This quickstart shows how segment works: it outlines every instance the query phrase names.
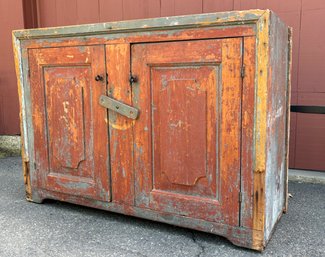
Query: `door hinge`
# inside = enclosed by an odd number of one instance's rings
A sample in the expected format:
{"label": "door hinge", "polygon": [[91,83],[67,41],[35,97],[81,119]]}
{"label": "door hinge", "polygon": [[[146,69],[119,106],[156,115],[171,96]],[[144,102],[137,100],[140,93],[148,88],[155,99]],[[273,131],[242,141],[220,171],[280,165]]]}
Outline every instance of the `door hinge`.
{"label": "door hinge", "polygon": [[242,202],[242,192],[239,192],[239,202]]}
{"label": "door hinge", "polygon": [[28,69],[28,78],[30,78],[30,69]]}
{"label": "door hinge", "polygon": [[241,77],[244,78],[245,76],[245,65],[242,65],[241,70]]}

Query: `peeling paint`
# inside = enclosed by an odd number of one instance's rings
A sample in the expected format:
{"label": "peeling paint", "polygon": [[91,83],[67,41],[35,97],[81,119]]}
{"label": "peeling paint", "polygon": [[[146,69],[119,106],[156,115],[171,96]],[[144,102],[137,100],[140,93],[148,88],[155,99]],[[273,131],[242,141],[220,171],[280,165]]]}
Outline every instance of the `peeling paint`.
{"label": "peeling paint", "polygon": [[[52,198],[206,231],[225,236],[235,244],[254,249],[262,250],[279,215],[279,206],[284,202],[283,175],[287,164],[275,150],[281,145],[278,141],[285,135],[273,127],[282,122],[286,112],[283,101],[274,102],[272,106],[274,112],[270,115],[268,106],[272,97],[269,86],[274,71],[270,64],[271,11],[247,11],[197,15],[64,27],[17,31],[13,32],[13,40],[20,99],[25,184],[28,199],[39,203],[45,198]],[[141,110],[139,120],[131,121],[98,105],[98,98],[107,93],[111,96]],[[248,68],[247,73],[255,71],[255,97],[244,95],[254,83],[253,79],[248,83],[235,72],[241,70],[246,39],[256,37],[256,49],[250,58],[255,58],[256,69]],[[47,79],[45,83],[56,88],[60,85],[65,85],[66,96],[62,91],[53,92],[53,97],[42,100],[44,95],[50,97],[52,89],[46,85],[44,93],[39,79],[50,69],[56,69],[55,83]],[[84,81],[75,75],[64,81],[64,73],[56,68],[57,64],[90,69],[83,75],[89,79]],[[177,75],[167,76],[168,70],[202,74],[202,80],[192,74],[185,79]],[[265,203],[269,188],[279,197],[270,205]],[[129,80],[130,68],[140,79],[130,87]],[[175,137],[169,136],[180,131],[187,136],[180,145]],[[108,81],[94,81],[93,74],[108,74]],[[241,140],[249,141],[255,144],[245,152]],[[250,110],[255,109],[255,114],[241,110],[245,106]],[[197,153],[196,157],[191,156],[191,150],[196,147]],[[270,170],[277,170],[276,176],[270,176]],[[167,117],[165,122],[157,123],[161,117]],[[162,56],[161,51],[164,44],[168,45]],[[150,86],[159,81],[159,89]],[[159,131],[164,135],[157,141]],[[55,132],[51,124],[58,124]],[[248,136],[242,136],[240,131],[245,131]],[[176,109],[180,102],[184,108]],[[270,143],[269,137],[274,137],[275,141]],[[147,71],[153,74],[150,81]],[[198,132],[193,137],[192,128]],[[178,156],[183,148],[188,150]],[[248,158],[247,163],[239,158]],[[30,79],[26,73],[30,69]],[[158,124],[163,129],[157,130]],[[156,76],[160,72],[163,76]]]}

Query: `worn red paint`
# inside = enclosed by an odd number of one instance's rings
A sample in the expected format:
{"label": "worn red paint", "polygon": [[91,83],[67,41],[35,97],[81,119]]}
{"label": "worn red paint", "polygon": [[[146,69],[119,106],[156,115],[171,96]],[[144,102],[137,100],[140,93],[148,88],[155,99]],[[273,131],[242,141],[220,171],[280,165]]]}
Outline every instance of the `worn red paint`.
{"label": "worn red paint", "polygon": [[[187,17],[177,17],[177,24],[186,21],[182,26],[176,25],[172,18],[146,22],[137,28],[131,23],[124,23],[120,29],[118,23],[101,25],[93,29],[105,30],[96,35],[90,35],[88,30],[76,36],[67,33],[75,33],[74,28],[69,28],[53,38],[48,38],[41,34],[31,39],[34,30],[21,41],[22,59],[17,64],[18,73],[23,75],[23,81],[19,81],[23,116],[29,130],[24,134],[28,146],[24,158],[24,170],[28,199],[37,202],[51,198],[136,216],[222,235],[238,245],[259,250],[263,249],[275,224],[274,217],[279,218],[286,205],[285,190],[287,130],[288,118],[285,110],[288,106],[289,70],[288,28],[267,10],[254,12],[222,14],[218,16],[204,16],[205,22],[195,24]],[[140,110],[138,118],[133,120],[101,106],[98,101],[103,94]],[[281,201],[272,207],[266,197],[271,197],[273,188]],[[136,82],[130,83],[130,75],[137,78]],[[276,35],[280,35],[280,42],[275,43]],[[277,67],[277,60],[281,60],[281,65]],[[31,113],[32,119],[23,112]],[[157,29],[157,23],[164,24]],[[278,93],[280,84],[284,86]],[[40,33],[49,33],[43,29]],[[31,98],[27,93],[30,89]]]}
{"label": "worn red paint", "polygon": [[234,225],[238,225],[238,200],[239,184],[240,106],[241,84],[240,73],[231,73],[241,68],[241,50],[242,39],[233,39],[147,44],[135,45],[132,49],[132,73],[139,75],[139,83],[133,87],[135,92],[133,96],[134,105],[141,110],[142,114],[134,125],[135,144],[141,147],[134,152],[135,163],[136,189],[136,205],[162,211]]}
{"label": "worn red paint", "polygon": [[[110,167],[112,179],[112,201],[120,203],[125,203],[130,205],[134,205],[134,188],[133,159],[133,135],[132,133],[134,121],[116,113],[113,111],[109,111],[107,123],[108,123],[110,136]],[[106,64],[108,84],[107,94],[111,97],[116,99],[126,104],[131,105],[131,88],[129,83],[130,67],[130,44],[113,44],[111,45],[106,45],[106,53],[107,59]]]}
{"label": "worn red paint", "polygon": [[107,126],[101,120],[106,118],[106,111],[97,104],[99,96],[106,93],[106,84],[93,81],[93,74],[105,74],[104,46],[92,46],[90,47],[74,47],[39,49],[33,49],[29,51],[30,67],[30,82],[33,86],[31,93],[33,108],[33,116],[35,151],[35,166],[37,173],[37,180],[34,185],[46,189],[77,195],[81,194],[96,199],[105,200],[109,199],[108,148],[106,144],[102,144],[103,140],[107,142],[108,138]]}

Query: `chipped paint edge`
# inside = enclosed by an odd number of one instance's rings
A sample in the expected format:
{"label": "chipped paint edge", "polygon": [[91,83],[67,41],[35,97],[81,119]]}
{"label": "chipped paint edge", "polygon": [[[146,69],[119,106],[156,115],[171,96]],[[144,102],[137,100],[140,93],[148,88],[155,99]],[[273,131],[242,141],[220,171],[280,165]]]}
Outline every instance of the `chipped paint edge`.
{"label": "chipped paint edge", "polygon": [[20,110],[19,114],[20,120],[21,142],[21,150],[22,160],[23,164],[22,165],[24,180],[26,195],[27,200],[31,201],[32,197],[32,193],[30,177],[30,161],[28,151],[28,135],[26,119],[26,113],[25,92],[23,82],[23,69],[21,59],[22,61],[21,50],[21,42],[15,36],[12,32],[12,39],[14,54],[14,58],[18,89],[19,103]]}
{"label": "chipped paint edge", "polygon": [[133,20],[91,24],[72,26],[46,28],[18,30],[13,31],[15,37],[21,40],[44,38],[72,37],[86,35],[108,34],[122,32],[136,32],[167,29],[192,28],[215,26],[220,26],[228,24],[239,25],[252,23],[256,23],[265,12],[265,10],[253,9],[255,10],[238,11],[224,12],[177,16],[169,17],[156,18]]}
{"label": "chipped paint edge", "polygon": [[[263,250],[265,246],[264,230],[265,218],[265,184],[266,156],[267,110],[267,90],[268,84],[269,46],[269,41],[268,39],[270,27],[270,15],[271,11],[266,10],[257,22],[256,66],[255,89],[255,101],[254,146],[253,158],[254,162],[253,167],[253,213],[252,248],[256,250]],[[256,231],[259,231],[263,233],[257,233]]]}

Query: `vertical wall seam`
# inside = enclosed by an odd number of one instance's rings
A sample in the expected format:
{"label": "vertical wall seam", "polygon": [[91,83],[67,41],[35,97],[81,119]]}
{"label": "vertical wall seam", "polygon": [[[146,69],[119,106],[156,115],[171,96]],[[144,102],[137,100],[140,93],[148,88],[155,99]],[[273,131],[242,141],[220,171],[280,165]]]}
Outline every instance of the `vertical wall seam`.
{"label": "vertical wall seam", "polygon": [[76,14],[76,18],[79,25],[80,23],[80,21],[78,9],[78,2],[79,1],[75,0],[75,6]]}
{"label": "vertical wall seam", "polygon": [[124,0],[121,0],[122,4],[122,20],[125,20],[124,9]]}
{"label": "vertical wall seam", "polygon": [[39,0],[36,0],[36,5],[35,3],[36,7],[35,5],[36,11],[36,16],[37,16],[36,20],[37,18],[36,23],[36,27],[39,28],[41,27],[40,12],[40,7],[39,9],[40,3],[39,5]]}
{"label": "vertical wall seam", "polygon": [[98,19],[97,19],[99,23],[101,21],[100,10],[100,0],[97,0],[97,13]]}
{"label": "vertical wall seam", "polygon": [[[301,0],[300,13],[299,29],[298,48],[297,73],[297,100],[298,102],[299,88],[300,68],[300,55],[301,41],[301,37],[302,19],[302,12],[303,0]],[[293,168],[296,168],[296,158],[297,140],[297,134],[298,128],[297,130],[298,118],[298,114],[296,114],[295,126],[294,145],[294,159]]]}

